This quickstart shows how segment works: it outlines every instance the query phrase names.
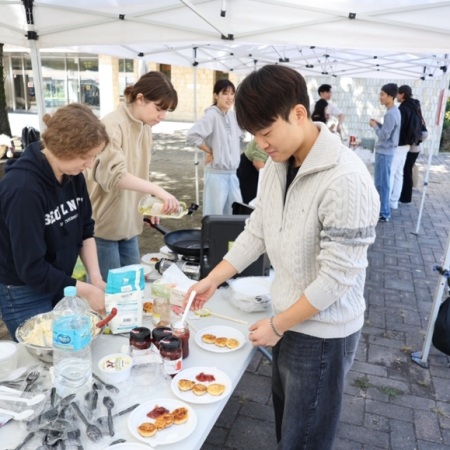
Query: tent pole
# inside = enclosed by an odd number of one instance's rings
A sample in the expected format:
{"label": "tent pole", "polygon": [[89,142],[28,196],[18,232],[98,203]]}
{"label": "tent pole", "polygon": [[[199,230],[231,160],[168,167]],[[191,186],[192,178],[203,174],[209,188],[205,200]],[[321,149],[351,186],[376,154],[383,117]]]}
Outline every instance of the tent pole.
{"label": "tent pole", "polygon": [[42,133],[45,129],[45,125],[43,121],[43,117],[45,114],[45,102],[43,92],[44,92],[43,87],[41,67],[42,67],[39,50],[37,47],[36,42],[38,39],[38,35],[35,29],[34,25],[33,4],[33,0],[22,0],[23,5],[25,10],[25,14],[28,27],[26,37],[28,38],[30,46],[30,54],[32,66],[34,88],[35,92],[38,115],[40,132]]}
{"label": "tent pole", "polygon": [[[440,124],[440,118],[437,118],[436,122],[433,127],[432,137],[432,141],[429,150],[427,168],[425,176],[424,184],[418,218],[415,231],[411,233],[418,235],[419,233],[425,200],[432,160],[433,155],[436,142],[437,134],[437,130]],[[446,73],[447,66],[442,66],[441,68],[443,72],[442,74],[439,92],[443,92],[441,91],[444,90],[444,94],[441,99],[441,103],[438,107],[438,110],[445,111],[445,106],[441,104],[446,98],[447,87],[446,84],[447,80]],[[447,53],[445,57],[447,60]]]}
{"label": "tent pole", "polygon": [[[196,58],[197,48],[193,48],[194,60],[193,64],[194,68],[193,74],[194,102],[194,124],[197,120],[197,67],[198,63],[196,62]],[[199,147],[195,146],[194,160],[195,174],[195,181],[196,203],[198,205],[200,205],[199,192],[199,180],[198,169],[199,163],[198,152],[198,148]]]}
{"label": "tent pole", "polygon": [[36,100],[38,115],[40,132],[42,133],[45,129],[45,125],[43,121],[43,117],[45,114],[45,104],[44,93],[41,68],[42,66],[41,62],[40,53],[36,46],[36,40],[30,40],[30,54],[32,66],[33,78]]}
{"label": "tent pole", "polygon": [[411,355],[412,360],[423,368],[428,368],[428,363],[427,361],[432,341],[432,337],[437,316],[441,305],[445,287],[447,286],[450,267],[450,232],[449,234],[444,255],[444,260],[441,267],[437,269],[440,274],[434,297],[433,305],[431,310],[427,329],[422,350],[417,352],[413,352]]}

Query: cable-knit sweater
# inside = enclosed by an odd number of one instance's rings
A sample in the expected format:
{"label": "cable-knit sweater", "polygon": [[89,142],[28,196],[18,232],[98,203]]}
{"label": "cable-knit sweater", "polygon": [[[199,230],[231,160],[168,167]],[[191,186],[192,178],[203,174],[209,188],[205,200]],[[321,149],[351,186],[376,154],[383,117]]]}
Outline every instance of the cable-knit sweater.
{"label": "cable-knit sweater", "polygon": [[379,197],[366,166],[351,150],[341,144],[340,138],[329,131],[325,124],[315,123],[320,131],[318,138],[305,159],[289,189],[284,203],[288,162],[276,163],[269,159],[266,165],[260,193],[255,210],[247,221],[245,229],[224,258],[240,272],[266,250],[276,274],[271,289],[272,306],[275,314],[285,311],[304,294],[312,305],[320,312],[308,320],[295,326],[290,330],[321,338],[342,338],[350,335],[362,328],[365,303],[363,295],[368,246],[374,242],[380,206]]}

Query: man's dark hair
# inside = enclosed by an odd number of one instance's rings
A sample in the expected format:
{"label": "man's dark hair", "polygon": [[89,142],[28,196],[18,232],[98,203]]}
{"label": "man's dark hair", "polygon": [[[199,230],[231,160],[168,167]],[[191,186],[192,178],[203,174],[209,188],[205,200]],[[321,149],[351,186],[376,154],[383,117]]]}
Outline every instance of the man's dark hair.
{"label": "man's dark hair", "polygon": [[322,84],[318,89],[318,91],[319,97],[322,92],[327,92],[331,91],[332,87],[331,85],[327,84]]}
{"label": "man's dark hair", "polygon": [[299,103],[305,107],[308,119],[310,117],[309,100],[306,83],[302,75],[293,69],[279,65],[266,65],[246,77],[237,89],[235,100],[237,121],[240,127],[253,134],[268,127],[280,117],[288,123],[291,110]]}
{"label": "man's dark hair", "polygon": [[325,112],[326,107],[327,109],[328,103],[325,99],[321,99],[317,101],[315,105],[314,110],[311,116],[312,120],[316,122],[322,122],[326,124],[327,122],[327,118]]}
{"label": "man's dark hair", "polygon": [[412,98],[412,90],[410,86],[406,85],[403,85],[398,88],[398,93],[403,94],[405,100],[408,99]]}

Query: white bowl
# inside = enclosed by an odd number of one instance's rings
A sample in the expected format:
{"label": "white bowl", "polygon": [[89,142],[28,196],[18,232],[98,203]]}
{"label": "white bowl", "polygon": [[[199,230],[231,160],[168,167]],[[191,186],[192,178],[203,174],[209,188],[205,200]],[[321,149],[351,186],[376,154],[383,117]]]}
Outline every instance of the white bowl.
{"label": "white bowl", "polygon": [[18,361],[18,353],[17,344],[12,341],[0,341],[0,379],[8,375],[14,371],[17,367]]}
{"label": "white bowl", "polygon": [[111,354],[104,357],[99,361],[98,366],[99,371],[101,379],[106,382],[111,384],[118,383],[122,382],[128,379],[130,375],[133,362],[131,357],[127,355],[120,353],[114,353],[116,354]]}

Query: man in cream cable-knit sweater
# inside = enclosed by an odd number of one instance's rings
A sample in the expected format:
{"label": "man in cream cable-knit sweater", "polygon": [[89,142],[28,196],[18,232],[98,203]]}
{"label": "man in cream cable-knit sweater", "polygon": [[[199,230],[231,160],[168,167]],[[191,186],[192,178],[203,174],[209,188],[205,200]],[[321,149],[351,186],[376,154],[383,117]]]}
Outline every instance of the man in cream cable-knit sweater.
{"label": "man in cream cable-knit sweater", "polygon": [[380,205],[379,196],[364,164],[353,152],[341,144],[339,137],[331,133],[325,125],[314,123],[310,120],[309,101],[305,81],[299,73],[285,66],[269,65],[247,76],[237,91],[236,110],[239,126],[254,134],[256,142],[269,156],[256,208],[247,222],[246,227],[222,262],[203,280],[191,288],[197,292],[193,309],[199,309],[213,294],[220,284],[245,268],[266,251],[276,272],[271,291],[274,316],[257,322],[250,327],[250,339],[255,346],[273,346],[272,387],[278,450],[332,450],[337,430],[341,408],[345,376],[353,361],[362,327],[365,302],[363,295],[368,246],[374,242]]}

